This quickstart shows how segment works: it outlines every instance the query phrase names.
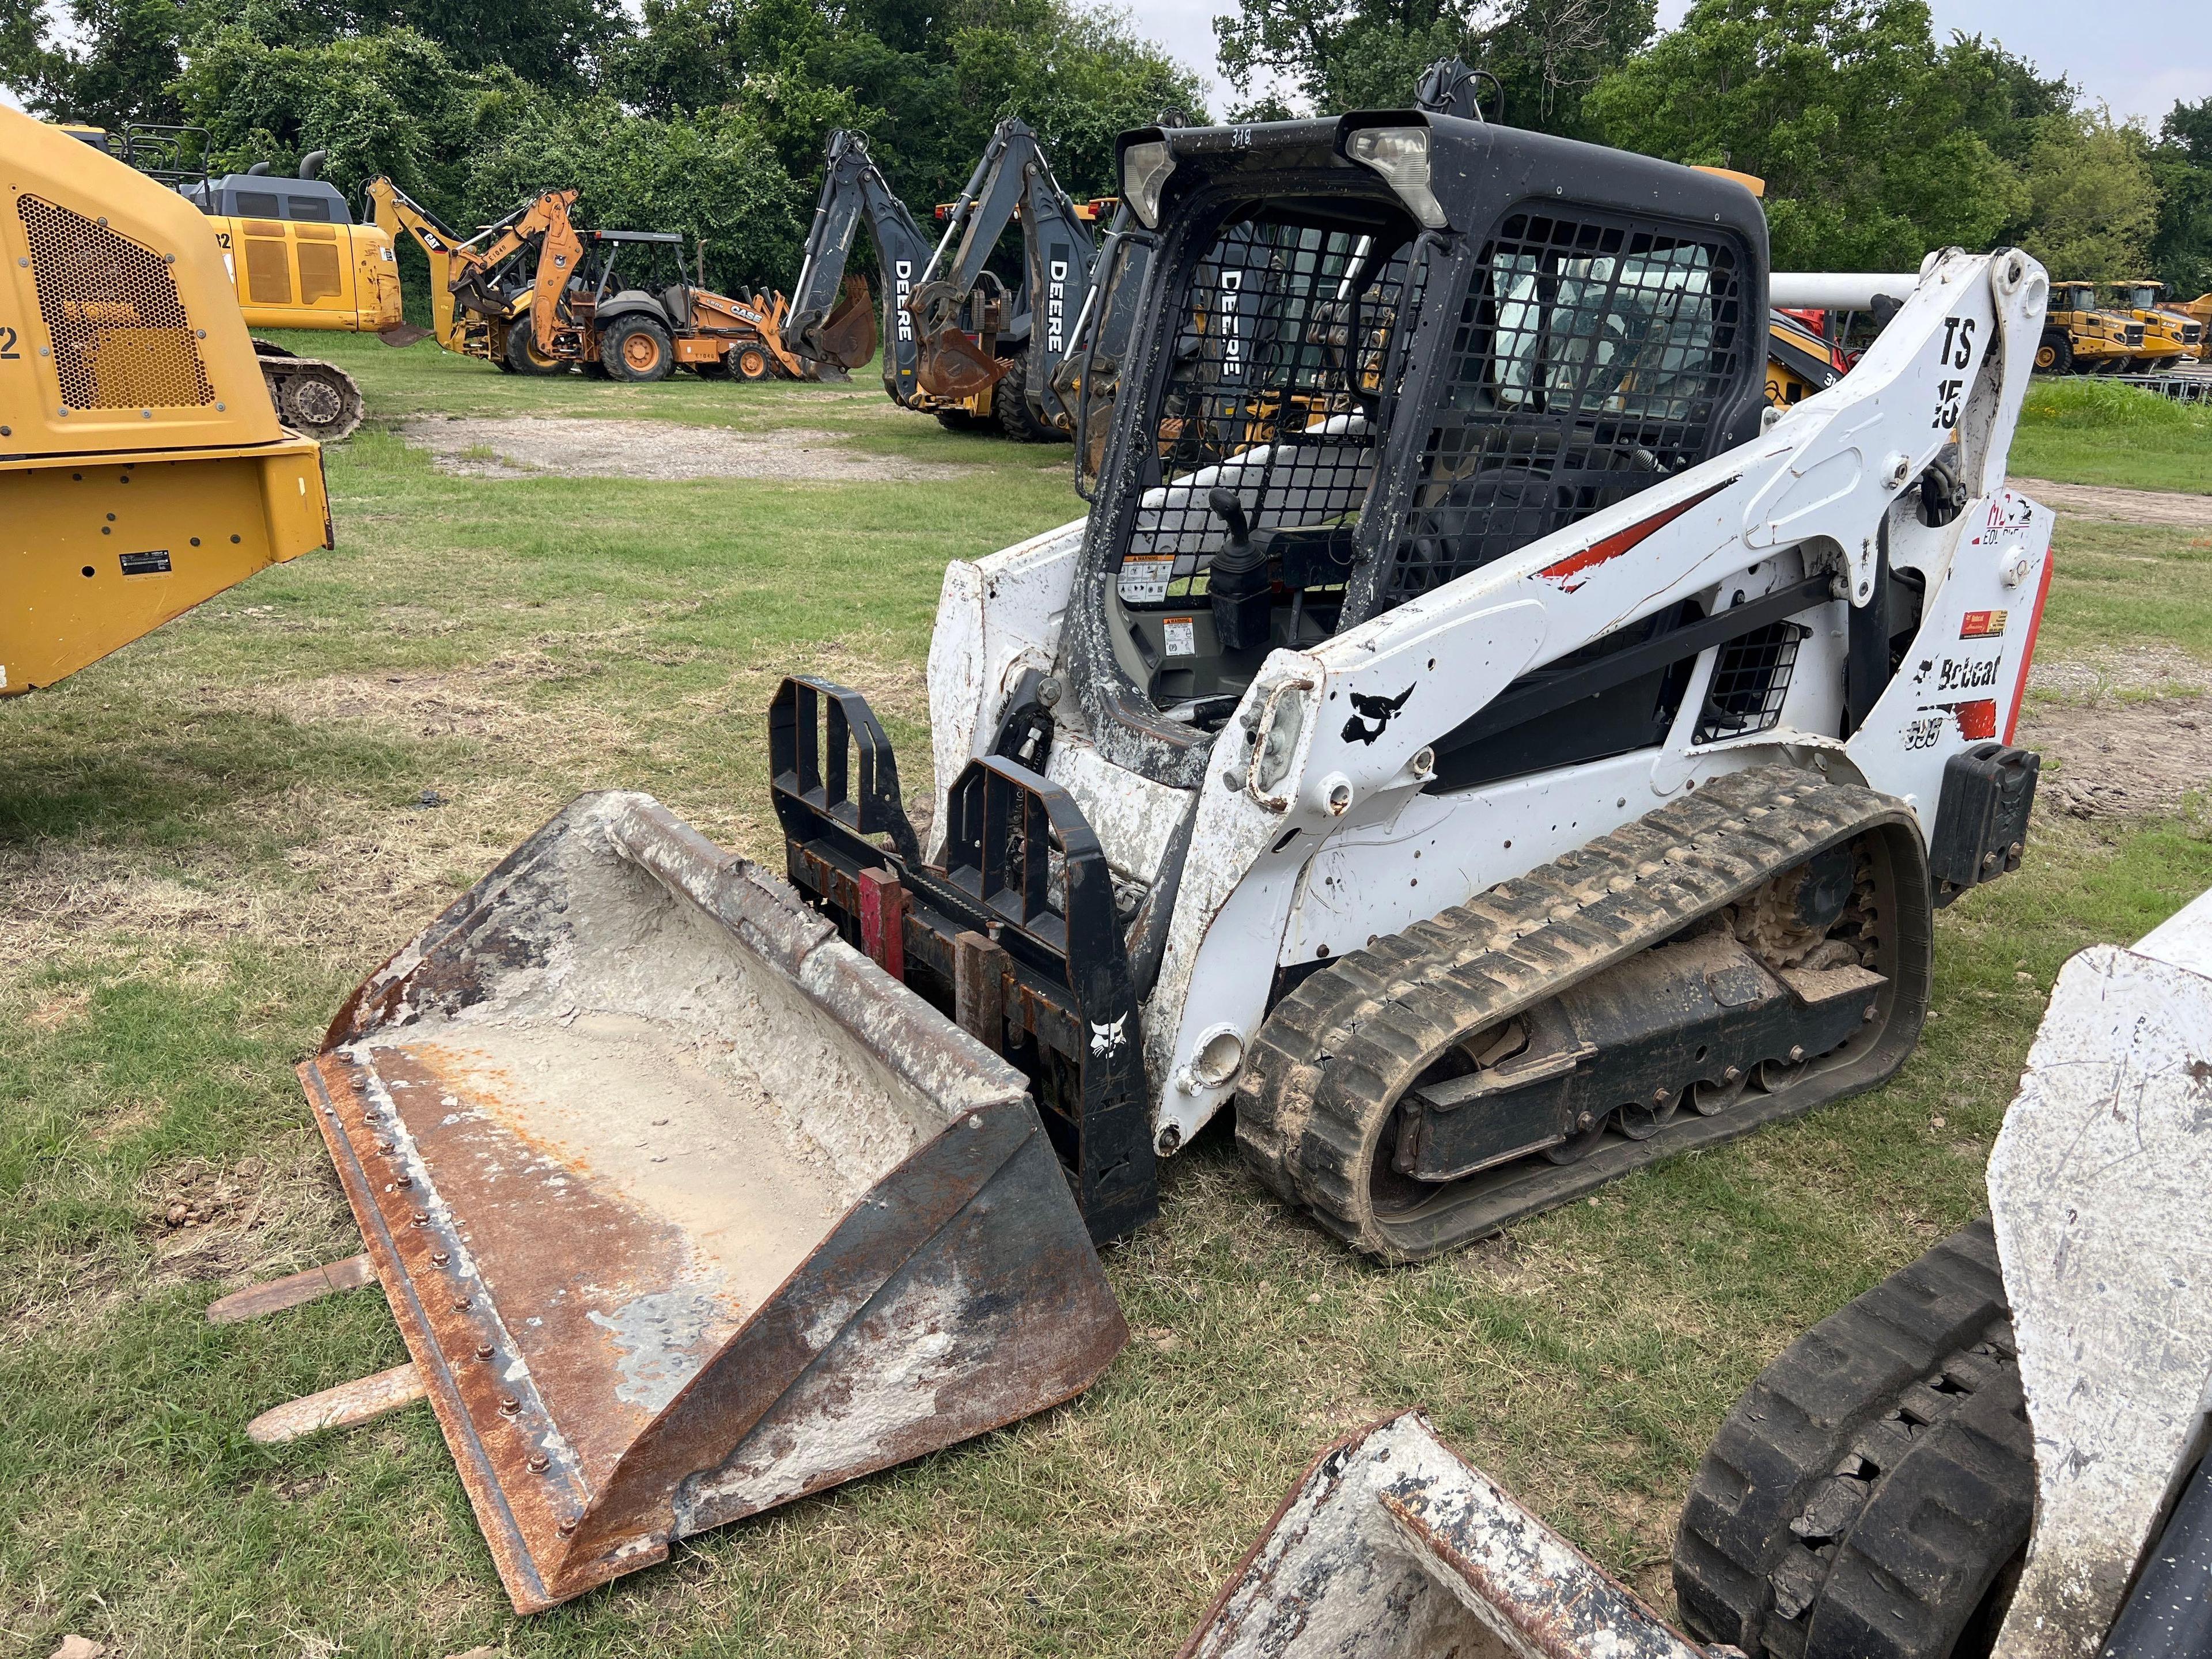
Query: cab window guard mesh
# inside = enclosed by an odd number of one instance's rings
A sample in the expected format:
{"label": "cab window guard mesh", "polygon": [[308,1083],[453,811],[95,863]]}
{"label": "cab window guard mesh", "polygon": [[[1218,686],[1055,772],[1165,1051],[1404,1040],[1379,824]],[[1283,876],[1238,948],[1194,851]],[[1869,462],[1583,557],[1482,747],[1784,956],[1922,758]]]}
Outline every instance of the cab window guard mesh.
{"label": "cab window guard mesh", "polygon": [[1172,364],[1143,457],[1145,488],[1117,578],[1122,603],[1137,608],[1184,604],[1204,591],[1203,574],[1224,540],[1224,526],[1206,503],[1212,488],[1236,490],[1256,531],[1284,526],[1355,525],[1369,485],[1376,438],[1373,414],[1384,393],[1395,336],[1408,309],[1407,246],[1412,226],[1394,236],[1313,222],[1277,206],[1226,222],[1192,275],[1182,302]]}
{"label": "cab window guard mesh", "polygon": [[1448,390],[1427,441],[1403,524],[1384,543],[1389,562],[1378,583],[1376,609],[1386,609],[1492,562],[1706,458],[1728,397],[1744,372],[1743,260],[1732,238],[1686,234],[1611,215],[1517,213],[1508,217],[1478,256],[1449,345]]}

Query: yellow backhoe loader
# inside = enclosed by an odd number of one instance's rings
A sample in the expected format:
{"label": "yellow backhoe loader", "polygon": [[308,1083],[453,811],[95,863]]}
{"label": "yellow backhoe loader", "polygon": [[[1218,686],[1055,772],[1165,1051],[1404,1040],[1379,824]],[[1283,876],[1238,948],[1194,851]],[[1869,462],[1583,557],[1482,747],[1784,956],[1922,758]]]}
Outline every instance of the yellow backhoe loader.
{"label": "yellow backhoe loader", "polygon": [[63,131],[0,107],[6,203],[0,206],[0,524],[7,604],[0,608],[0,694],[15,695],[49,685],[270,564],[331,543],[319,444],[280,425],[216,242],[201,213],[180,196]]}
{"label": "yellow backhoe loader", "polygon": [[[576,363],[590,373],[635,381],[658,381],[682,364],[709,377],[816,379],[817,365],[786,348],[781,337],[787,304],[781,294],[728,297],[681,276],[684,238],[678,233],[584,229],[574,223],[574,189],[548,191],[471,238],[462,239],[386,177],[367,186],[370,212],[387,235],[411,234],[430,261],[434,336],[446,349],[484,359],[511,373],[552,374]],[[658,289],[619,285],[615,278],[624,253],[672,249],[679,270],[678,281]]]}
{"label": "yellow backhoe loader", "polygon": [[[205,165],[210,146],[204,129],[134,123],[116,132],[86,125],[65,125],[63,130],[176,191],[211,220],[222,262],[250,327],[378,333],[392,344],[404,343],[401,294],[392,238],[377,226],[355,224],[342,193],[319,176],[325,152],[311,151],[302,160],[296,177],[274,177],[264,161],[243,172],[210,176]],[[301,357],[270,340],[253,341],[273,401],[289,425],[325,442],[340,441],[357,429],[363,414],[362,396],[352,377],[332,362]]]}

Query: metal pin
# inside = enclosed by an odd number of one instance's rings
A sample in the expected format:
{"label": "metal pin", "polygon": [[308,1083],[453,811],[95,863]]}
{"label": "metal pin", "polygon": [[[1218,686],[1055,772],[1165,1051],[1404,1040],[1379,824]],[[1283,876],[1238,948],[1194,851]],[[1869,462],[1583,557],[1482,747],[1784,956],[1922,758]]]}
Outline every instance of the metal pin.
{"label": "metal pin", "polygon": [[550,1467],[550,1457],[542,1452],[532,1455],[527,1461],[527,1468],[533,1473],[544,1473]]}
{"label": "metal pin", "polygon": [[502,1395],[500,1405],[500,1409],[503,1414],[511,1416],[519,1413],[520,1407],[520,1402],[518,1397],[510,1394]]}
{"label": "metal pin", "polygon": [[441,1250],[432,1252],[431,1259],[434,1263],[439,1265],[446,1265],[450,1260],[449,1253]]}
{"label": "metal pin", "polygon": [[1789,1059],[1793,1063],[1802,1062],[1805,1057],[1806,1052],[1802,1045],[1793,1045],[1789,1052]]}
{"label": "metal pin", "polygon": [[411,1224],[419,1227],[427,1224],[429,1218],[427,1212],[418,1210],[412,1212]]}
{"label": "metal pin", "polygon": [[476,1357],[480,1360],[489,1360],[493,1356],[495,1351],[491,1344],[485,1343],[477,1345],[475,1350]]}

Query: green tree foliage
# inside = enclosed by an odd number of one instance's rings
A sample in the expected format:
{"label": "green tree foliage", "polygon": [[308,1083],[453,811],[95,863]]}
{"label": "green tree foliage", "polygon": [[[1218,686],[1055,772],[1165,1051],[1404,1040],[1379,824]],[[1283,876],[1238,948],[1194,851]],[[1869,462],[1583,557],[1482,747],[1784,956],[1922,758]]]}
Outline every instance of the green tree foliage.
{"label": "green tree foliage", "polygon": [[1688,162],[1729,167],[1764,177],[1775,262],[1784,268],[1913,269],[1930,246],[1984,246],[2026,208],[2025,186],[1984,135],[1949,58],[1976,56],[1979,43],[1955,42],[1949,52],[1935,51],[1923,0],[1698,0],[1679,28],[1599,84],[1587,101],[1590,116],[1612,143]]}
{"label": "green tree foliage", "polygon": [[2159,196],[2149,164],[2148,143],[2140,130],[2118,125],[2101,109],[2045,118],[2025,161],[2024,177],[2030,200],[2016,240],[2059,280],[2109,280],[2143,275],[2158,218]]}
{"label": "green tree foliage", "polygon": [[2193,104],[2178,103],[2163,121],[2160,140],[2149,153],[2149,166],[2160,196],[2158,221],[2151,247],[2151,270],[2185,298],[2212,290],[2212,97]]}
{"label": "green tree foliage", "polygon": [[1273,83],[1287,82],[1307,107],[1317,112],[1402,105],[1408,100],[1423,70],[1439,58],[1455,55],[1491,70],[1504,85],[1505,118],[1516,125],[1588,137],[1581,107],[1583,93],[1645,43],[1654,28],[1654,0],[1242,0],[1237,15],[1216,20],[1220,69],[1244,99],[1238,113],[1249,118],[1279,118],[1291,112]]}

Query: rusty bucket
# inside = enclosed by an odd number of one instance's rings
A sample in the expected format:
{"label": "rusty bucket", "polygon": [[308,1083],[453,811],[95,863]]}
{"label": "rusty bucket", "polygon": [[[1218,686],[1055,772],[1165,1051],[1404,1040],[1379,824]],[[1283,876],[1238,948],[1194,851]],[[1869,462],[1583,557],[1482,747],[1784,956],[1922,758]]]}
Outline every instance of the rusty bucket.
{"label": "rusty bucket", "polygon": [[916,380],[922,390],[932,397],[950,400],[968,399],[996,384],[1006,373],[1011,364],[982,349],[974,339],[956,327],[946,327],[924,337],[916,366]]}
{"label": "rusty bucket", "polygon": [[1421,1413],[1409,1412],[1328,1447],[1305,1474],[1182,1650],[1182,1659],[1712,1659],[1715,1655],[1671,1629],[1647,1606],[1446,1446]]}
{"label": "rusty bucket", "polygon": [[1021,1075],[861,956],[771,875],[704,840],[646,795],[585,795],[556,817],[356,992],[301,1076],[374,1264],[516,1609],[535,1611],[665,1557],[671,1541],[952,1443],[1071,1398],[1117,1353],[1127,1334]]}
{"label": "rusty bucket", "polygon": [[879,343],[877,316],[867,282],[863,276],[851,276],[845,279],[842,300],[817,331],[816,356],[836,368],[851,371],[873,359]]}

